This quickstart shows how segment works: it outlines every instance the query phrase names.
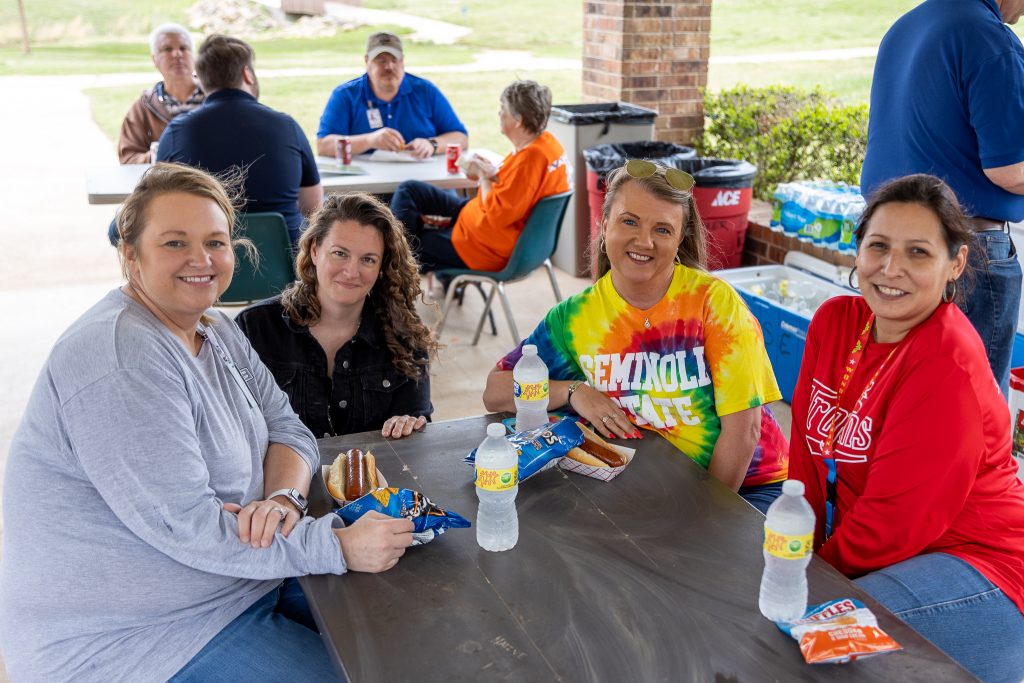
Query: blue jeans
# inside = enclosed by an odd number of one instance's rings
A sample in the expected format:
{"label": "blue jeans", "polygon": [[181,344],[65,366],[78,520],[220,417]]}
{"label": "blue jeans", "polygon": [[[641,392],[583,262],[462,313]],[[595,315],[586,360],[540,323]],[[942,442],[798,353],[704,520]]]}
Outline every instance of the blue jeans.
{"label": "blue jeans", "polygon": [[738,494],[748,503],[763,514],[767,514],[768,508],[774,500],[780,496],[782,491],[782,482],[774,483],[756,486],[744,487],[739,489]]}
{"label": "blue jeans", "polygon": [[[412,248],[420,265],[421,272],[430,272],[449,267],[464,268],[468,267],[452,245],[451,236],[458,215],[469,200],[421,181],[403,181],[396,189],[391,201],[391,209],[396,218],[403,223]],[[424,227],[422,215],[446,216],[452,219],[450,225],[445,228]]]}
{"label": "blue jeans", "polygon": [[932,553],[917,556],[874,572],[855,581],[860,587],[969,671],[984,682],[1012,681],[1018,683],[1024,678],[1024,615],[1005,594],[965,561],[947,554]]}
{"label": "blue jeans", "polygon": [[346,680],[333,667],[297,580],[287,578],[283,584],[259,600],[222,630],[187,664],[169,680],[173,683],[231,683],[235,681],[263,681],[278,680],[296,683]]}
{"label": "blue jeans", "polygon": [[975,242],[969,250],[969,264],[973,272],[973,283],[968,282],[962,308],[983,341],[993,374],[1003,393],[1008,398],[1009,369],[1013,343],[1016,330],[1021,293],[1022,271],[1016,257],[1016,251],[1009,234],[998,230],[975,233]]}

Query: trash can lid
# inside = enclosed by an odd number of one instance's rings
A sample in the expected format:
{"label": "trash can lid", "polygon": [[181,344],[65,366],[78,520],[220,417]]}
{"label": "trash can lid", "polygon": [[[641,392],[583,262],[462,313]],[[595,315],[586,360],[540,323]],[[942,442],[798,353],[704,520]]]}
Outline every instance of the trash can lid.
{"label": "trash can lid", "polygon": [[657,115],[656,111],[628,103],[616,102],[604,103],[554,105],[551,109],[551,118],[562,123],[567,123],[575,126],[609,122],[616,122],[633,125],[653,122]]}
{"label": "trash can lid", "polygon": [[696,157],[691,159],[673,160],[673,166],[689,173],[693,176],[697,186],[711,188],[720,187],[735,188],[750,187],[757,172],[757,167],[749,162],[742,160]]}

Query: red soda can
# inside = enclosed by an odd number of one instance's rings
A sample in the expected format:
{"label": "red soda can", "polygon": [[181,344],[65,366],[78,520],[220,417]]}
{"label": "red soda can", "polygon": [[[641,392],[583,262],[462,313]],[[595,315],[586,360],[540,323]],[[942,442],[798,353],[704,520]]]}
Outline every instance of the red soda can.
{"label": "red soda can", "polygon": [[447,173],[452,174],[458,174],[459,172],[458,161],[460,156],[461,148],[459,144],[455,143],[448,143],[446,147]]}
{"label": "red soda can", "polygon": [[336,159],[339,166],[347,166],[351,164],[352,160],[352,153],[351,140],[346,136],[342,136],[336,142]]}

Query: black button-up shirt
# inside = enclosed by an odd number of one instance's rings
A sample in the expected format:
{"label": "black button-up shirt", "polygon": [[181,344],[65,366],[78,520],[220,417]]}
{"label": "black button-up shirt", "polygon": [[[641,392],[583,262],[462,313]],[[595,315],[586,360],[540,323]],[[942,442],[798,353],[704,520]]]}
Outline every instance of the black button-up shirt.
{"label": "black button-up shirt", "polygon": [[307,327],[295,323],[284,310],[279,296],[256,304],[242,311],[236,318],[236,322],[289,398],[292,407],[306,426],[318,437],[353,433],[381,428],[385,420],[394,415],[431,416],[429,373],[425,366],[418,382],[400,373],[394,368],[371,302],[367,300],[363,309],[361,323],[356,335],[338,350],[334,360],[333,376],[328,376],[326,354]]}

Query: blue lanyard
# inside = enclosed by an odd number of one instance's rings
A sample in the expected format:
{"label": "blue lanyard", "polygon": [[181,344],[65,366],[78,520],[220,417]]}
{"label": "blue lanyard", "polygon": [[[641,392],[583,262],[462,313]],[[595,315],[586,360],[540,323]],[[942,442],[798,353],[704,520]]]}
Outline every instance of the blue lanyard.
{"label": "blue lanyard", "polygon": [[[831,537],[833,530],[833,520],[837,506],[837,463],[834,453],[834,441],[837,428],[841,400],[860,361],[870,335],[875,316],[871,314],[868,319],[849,355],[837,393],[836,400],[827,437],[822,447],[822,457],[827,468],[825,514],[825,541]],[[893,348],[866,385],[849,415],[855,414],[859,412],[878,378],[900,345]]]}

